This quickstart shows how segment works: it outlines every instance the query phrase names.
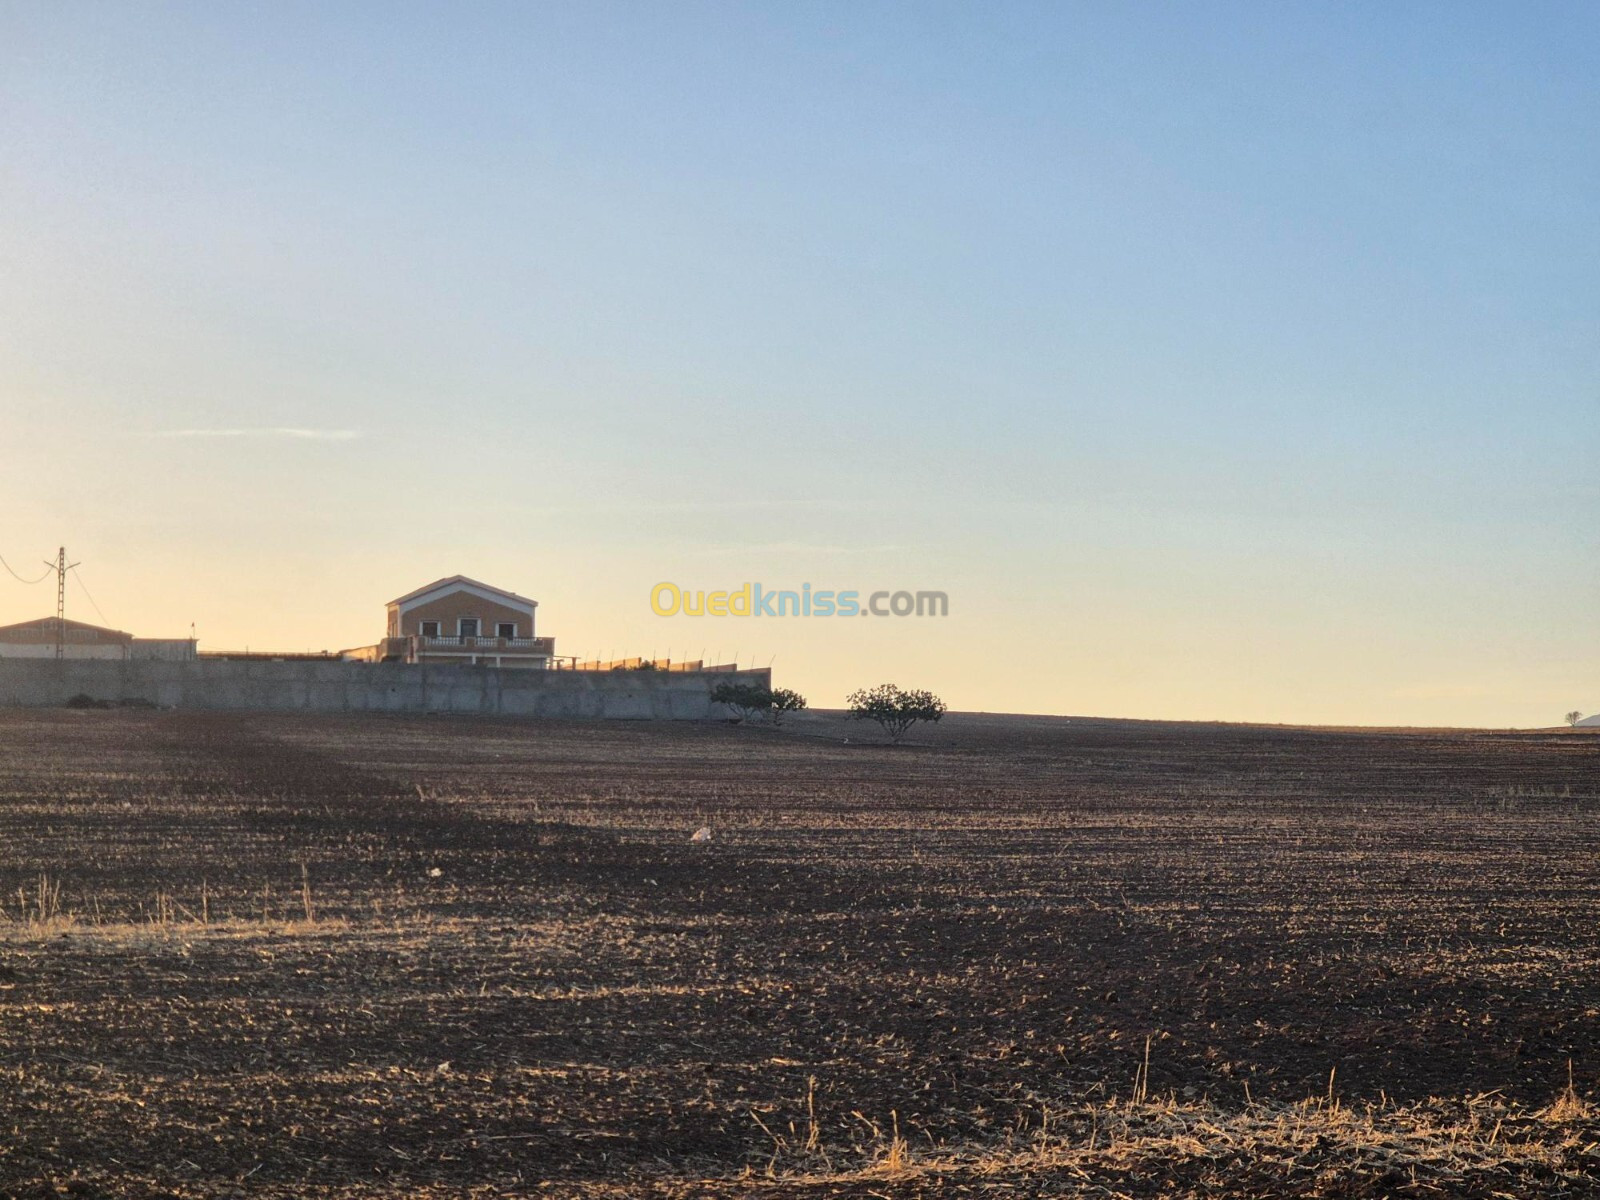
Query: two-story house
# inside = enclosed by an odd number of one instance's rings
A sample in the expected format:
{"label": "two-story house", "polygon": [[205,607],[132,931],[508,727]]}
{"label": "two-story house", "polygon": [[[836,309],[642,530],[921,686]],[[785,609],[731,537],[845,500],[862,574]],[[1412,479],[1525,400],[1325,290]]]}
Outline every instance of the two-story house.
{"label": "two-story house", "polygon": [[549,668],[554,652],[554,639],[535,636],[536,601],[460,575],[443,578],[387,603],[388,631],[376,657],[391,661],[477,664],[500,667]]}

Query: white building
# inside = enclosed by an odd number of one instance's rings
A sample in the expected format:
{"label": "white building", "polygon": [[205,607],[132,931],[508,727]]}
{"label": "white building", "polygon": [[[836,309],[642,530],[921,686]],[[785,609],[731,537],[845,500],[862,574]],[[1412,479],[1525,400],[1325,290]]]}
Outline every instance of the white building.
{"label": "white building", "polygon": [[72,620],[47,617],[0,628],[0,658],[55,658],[60,650],[60,657],[76,659],[143,660],[153,659],[179,661],[195,658],[195,642],[191,639],[140,639],[128,633]]}

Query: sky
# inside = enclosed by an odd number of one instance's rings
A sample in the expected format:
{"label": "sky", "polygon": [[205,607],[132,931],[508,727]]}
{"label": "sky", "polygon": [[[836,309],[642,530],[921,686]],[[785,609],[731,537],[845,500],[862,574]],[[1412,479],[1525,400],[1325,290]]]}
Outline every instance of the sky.
{"label": "sky", "polygon": [[[822,708],[883,680],[935,690],[956,709],[1301,723],[1543,726],[1600,704],[1600,8],[1590,3],[1223,3],[125,4],[0,0],[0,556],[30,579],[62,544],[76,562],[67,615],[152,636],[198,635],[202,649],[337,649],[376,641],[388,599],[457,572],[539,599],[538,627],[564,655],[713,658],[763,666]],[[947,618],[660,618],[649,591],[664,580],[688,589],[945,590]],[[0,575],[0,624],[52,613],[54,590]]]}

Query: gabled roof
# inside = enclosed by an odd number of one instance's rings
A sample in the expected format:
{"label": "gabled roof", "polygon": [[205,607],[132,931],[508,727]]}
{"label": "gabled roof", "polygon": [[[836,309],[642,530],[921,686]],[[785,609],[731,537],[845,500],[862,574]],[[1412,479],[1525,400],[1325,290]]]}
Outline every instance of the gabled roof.
{"label": "gabled roof", "polygon": [[456,575],[442,578],[389,602],[390,606],[402,605],[429,594],[454,588],[469,588],[507,598],[523,605],[537,607],[537,602],[510,591],[489,585],[462,575]]}
{"label": "gabled roof", "polygon": [[[38,637],[45,641],[55,641],[57,619],[53,615],[29,621],[0,627],[0,640],[14,643],[27,641],[31,638]],[[123,631],[63,618],[61,623],[65,633],[70,634],[103,636],[107,640],[132,641],[133,635]]]}

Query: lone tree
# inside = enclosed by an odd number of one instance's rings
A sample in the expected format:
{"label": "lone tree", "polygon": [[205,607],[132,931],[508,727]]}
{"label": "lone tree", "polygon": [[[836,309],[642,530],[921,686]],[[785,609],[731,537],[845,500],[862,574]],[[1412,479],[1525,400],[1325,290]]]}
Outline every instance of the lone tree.
{"label": "lone tree", "polygon": [[898,743],[907,731],[918,722],[938,723],[946,711],[946,704],[931,692],[924,690],[903,690],[892,684],[883,684],[872,688],[857,690],[847,697],[851,719],[874,721],[888,733],[892,742]]}
{"label": "lone tree", "polygon": [[1582,713],[1575,710],[1565,714],[1565,721],[1570,726],[1575,726],[1583,717]]}
{"label": "lone tree", "polygon": [[733,709],[741,720],[749,720],[770,710],[772,703],[772,693],[767,689],[756,685],[720,683],[712,690],[710,699],[715,703],[723,704]]}
{"label": "lone tree", "polygon": [[774,726],[780,725],[784,714],[805,709],[808,701],[799,693],[788,688],[770,689],[752,684],[733,684],[723,683],[714,688],[710,699],[734,709],[742,722],[765,716]]}
{"label": "lone tree", "polygon": [[768,712],[769,718],[774,726],[781,725],[783,716],[790,712],[801,711],[807,708],[806,698],[795,690],[786,688],[777,688],[770,691],[771,703]]}

